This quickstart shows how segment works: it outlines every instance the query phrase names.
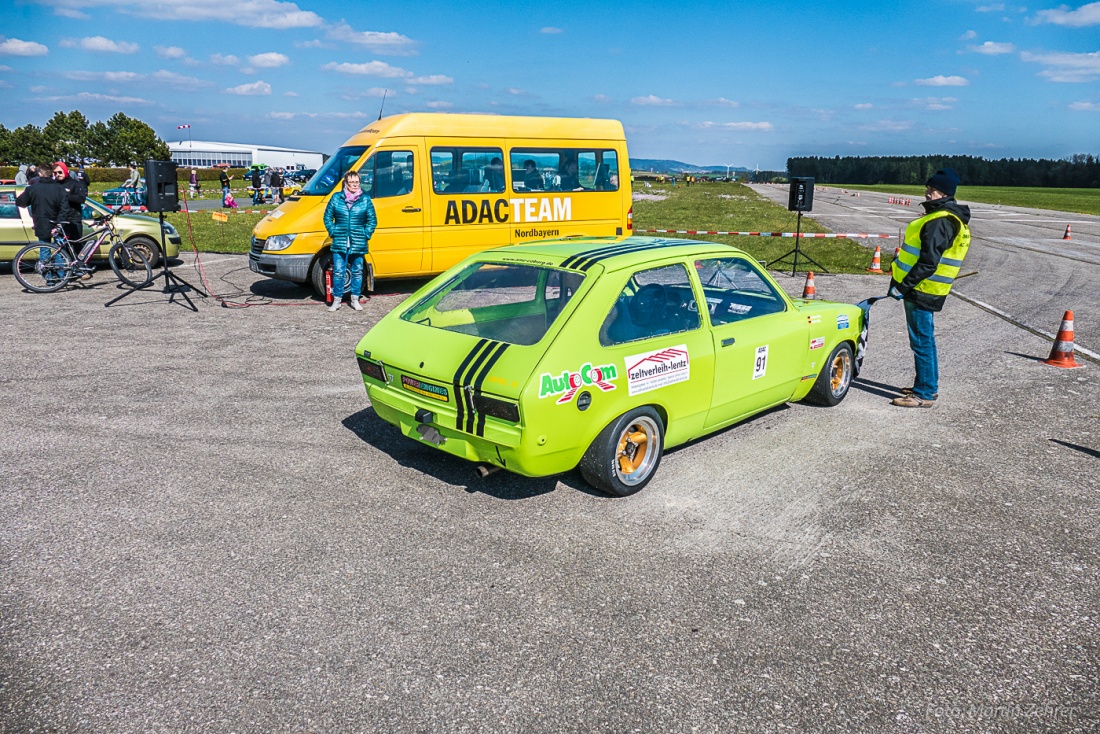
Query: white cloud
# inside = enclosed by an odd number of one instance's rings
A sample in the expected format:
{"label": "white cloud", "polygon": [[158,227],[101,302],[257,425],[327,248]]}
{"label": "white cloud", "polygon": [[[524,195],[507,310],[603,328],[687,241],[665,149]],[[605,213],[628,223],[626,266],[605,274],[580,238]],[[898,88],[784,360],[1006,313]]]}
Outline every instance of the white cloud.
{"label": "white cloud", "polygon": [[401,34],[394,32],[356,31],[342,19],[328,29],[327,36],[334,40],[348,42],[364,46],[374,53],[389,55],[409,56],[417,53],[415,41]]}
{"label": "white cloud", "polygon": [[773,125],[769,122],[722,122],[704,121],[695,126],[703,129],[724,129],[742,131],[761,131],[765,132],[773,130]]}
{"label": "white cloud", "polygon": [[172,86],[183,89],[197,89],[205,87],[212,86],[212,82],[207,81],[166,70],[161,70],[152,74],[150,78],[156,82]]}
{"label": "white cloud", "polygon": [[62,7],[55,9],[54,13],[58,16],[81,20],[86,20],[91,17],[87,14],[73,8]]}
{"label": "white cloud", "polygon": [[1087,111],[1100,112],[1100,103],[1092,102],[1075,102],[1068,105],[1069,109],[1077,111]]}
{"label": "white cloud", "polygon": [[276,52],[268,52],[250,56],[247,59],[252,66],[262,68],[276,68],[289,63],[290,59],[286,55]]}
{"label": "white cloud", "polygon": [[450,102],[444,101],[430,101],[425,103],[425,106],[430,109],[450,109],[455,106]]}
{"label": "white cloud", "polygon": [[881,120],[876,122],[860,126],[859,130],[874,132],[905,132],[912,128],[914,123],[911,121],[885,120]]}
{"label": "white cloud", "polygon": [[42,56],[48,54],[48,47],[39,43],[31,41],[25,41],[14,38],[8,38],[0,42],[0,54],[19,56]]}
{"label": "white cloud", "polygon": [[631,104],[639,106],[674,106],[678,104],[675,100],[663,98],[650,94],[651,95],[635,97],[630,100]]}
{"label": "white cloud", "polygon": [[975,8],[976,12],[1003,12],[1005,9],[1005,5],[1002,3],[998,3],[994,4],[986,5]]}
{"label": "white cloud", "polygon": [[217,53],[210,56],[211,63],[218,65],[235,65],[239,64],[239,59],[233,55],[224,55]]}
{"label": "white cloud", "polygon": [[173,59],[186,57],[187,53],[183,48],[175,46],[155,46],[154,49],[159,57]]}
{"label": "white cloud", "polygon": [[1053,82],[1077,83],[1094,81],[1100,77],[1100,51],[1091,53],[1080,53],[1058,52],[1039,54],[1028,52],[1021,53],[1020,57],[1023,61],[1037,63],[1047,68],[1039,74]]}
{"label": "white cloud", "polygon": [[250,84],[244,84],[234,87],[225,89],[225,93],[244,96],[263,96],[270,95],[272,91],[271,85],[263,81],[258,81]]}
{"label": "white cloud", "polygon": [[141,46],[135,43],[114,41],[101,36],[94,36],[81,39],[64,39],[60,42],[61,46],[69,48],[78,48],[88,51],[106,53],[113,53],[132,54],[137,52]]}
{"label": "white cloud", "polygon": [[367,63],[331,62],[324,65],[321,69],[339,72],[345,74],[373,76],[387,78],[411,78],[412,73],[399,67],[392,66],[384,62],[378,61],[365,62]]}
{"label": "white cloud", "polygon": [[978,46],[969,46],[968,48],[973,52],[986,55],[996,55],[1009,54],[1015,52],[1015,46],[1011,43],[1000,43],[987,41]]}
{"label": "white cloud", "polygon": [[370,116],[366,113],[361,111],[345,112],[318,113],[304,112],[295,112],[279,111],[269,113],[268,117],[272,119],[285,120],[290,120],[298,118],[321,119],[362,119]]}
{"label": "white cloud", "polygon": [[551,26],[547,26],[540,29],[539,33],[544,34],[559,34],[563,33],[563,29],[558,27]]}
{"label": "white cloud", "polygon": [[954,105],[958,101],[957,98],[949,97],[937,98],[933,97],[913,99],[911,103],[928,111],[941,111],[954,109]]}
{"label": "white cloud", "polygon": [[503,90],[508,94],[516,96],[521,96],[526,94],[525,90],[518,88],[514,87],[510,87]]}
{"label": "white cloud", "polygon": [[55,8],[55,12],[80,12],[95,7],[104,7],[116,12],[167,21],[197,21],[276,29],[315,27],[323,25],[323,19],[314,12],[301,10],[295,3],[276,0],[247,0],[229,5],[222,0],[178,0],[174,2],[159,2],[147,0],[32,0],[37,3]]}
{"label": "white cloud", "polygon": [[1060,6],[1056,9],[1038,11],[1036,19],[1037,23],[1048,23],[1071,27],[1082,27],[1096,25],[1100,25],[1100,2],[1094,2],[1082,6],[1073,11],[1066,5]]}
{"label": "white cloud", "polygon": [[111,71],[103,72],[81,71],[64,72],[63,76],[69,79],[80,81],[96,81],[118,83],[124,83],[137,81],[143,79],[144,75],[138,73],[126,71]]}
{"label": "white cloud", "polygon": [[873,108],[873,104],[869,103],[859,103],[854,106],[855,109],[860,110],[868,110]]}
{"label": "white cloud", "polygon": [[409,84],[426,85],[446,85],[454,83],[454,79],[451,77],[443,75],[429,75],[425,76],[418,76],[407,80]]}
{"label": "white cloud", "polygon": [[603,94],[596,94],[591,97],[592,100],[598,103],[608,103],[612,102],[612,98],[607,95]]}
{"label": "white cloud", "polygon": [[938,75],[930,78],[913,80],[917,85],[924,86],[968,86],[969,82],[966,78],[959,76],[948,76]]}
{"label": "white cloud", "polygon": [[13,68],[9,66],[5,65],[0,65],[0,72],[8,72],[13,71]]}
{"label": "white cloud", "polygon": [[46,101],[55,102],[62,101],[85,102],[107,102],[113,104],[124,104],[137,105],[152,104],[152,102],[143,98],[108,95],[95,93],[82,92],[75,95],[59,96],[40,98],[40,101]]}
{"label": "white cloud", "polygon": [[969,30],[960,36],[960,40],[971,40],[977,37],[978,34],[974,30]]}
{"label": "white cloud", "polygon": [[295,98],[300,96],[299,93],[293,91],[283,92],[283,97],[291,97]]}

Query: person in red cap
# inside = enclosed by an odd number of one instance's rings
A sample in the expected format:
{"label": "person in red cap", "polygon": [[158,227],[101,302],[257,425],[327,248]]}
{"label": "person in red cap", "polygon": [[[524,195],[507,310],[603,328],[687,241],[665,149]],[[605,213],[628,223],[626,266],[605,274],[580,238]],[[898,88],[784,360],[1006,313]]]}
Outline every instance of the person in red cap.
{"label": "person in red cap", "polygon": [[64,162],[59,161],[52,166],[55,173],[59,169],[65,173],[60,182],[66,193],[66,200],[59,214],[59,221],[64,223],[66,234],[70,240],[80,239],[83,233],[83,207],[87,197],[87,187],[68,168]]}

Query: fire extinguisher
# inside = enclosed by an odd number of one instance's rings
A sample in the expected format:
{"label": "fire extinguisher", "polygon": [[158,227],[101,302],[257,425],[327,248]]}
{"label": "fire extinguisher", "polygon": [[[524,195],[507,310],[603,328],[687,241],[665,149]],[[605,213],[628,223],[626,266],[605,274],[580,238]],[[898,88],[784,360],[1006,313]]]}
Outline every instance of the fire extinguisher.
{"label": "fire extinguisher", "polygon": [[333,293],[332,284],[333,272],[331,267],[325,269],[325,301],[327,305],[331,305],[333,301]]}

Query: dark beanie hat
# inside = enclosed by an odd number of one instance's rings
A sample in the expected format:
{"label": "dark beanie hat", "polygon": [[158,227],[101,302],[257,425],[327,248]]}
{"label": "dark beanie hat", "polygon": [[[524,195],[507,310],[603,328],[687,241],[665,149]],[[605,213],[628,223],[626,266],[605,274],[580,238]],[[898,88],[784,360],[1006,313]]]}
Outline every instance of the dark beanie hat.
{"label": "dark beanie hat", "polygon": [[960,181],[959,177],[953,169],[948,168],[938,170],[926,181],[926,185],[933,188],[949,197],[954,197]]}

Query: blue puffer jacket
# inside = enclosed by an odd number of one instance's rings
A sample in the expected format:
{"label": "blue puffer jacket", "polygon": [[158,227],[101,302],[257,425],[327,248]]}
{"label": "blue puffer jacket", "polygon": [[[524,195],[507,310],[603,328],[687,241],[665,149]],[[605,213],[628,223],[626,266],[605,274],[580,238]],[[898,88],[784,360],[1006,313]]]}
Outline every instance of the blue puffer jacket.
{"label": "blue puffer jacket", "polygon": [[377,225],[376,213],[370,196],[364,193],[355,201],[349,211],[343,191],[339,191],[331,197],[324,214],[324,224],[332,240],[331,250],[354,255],[362,255],[368,252],[369,240]]}

